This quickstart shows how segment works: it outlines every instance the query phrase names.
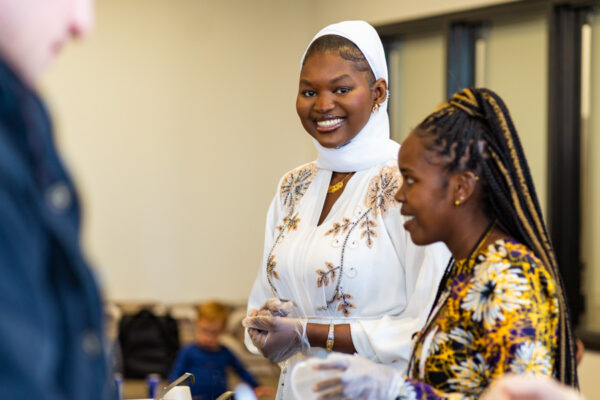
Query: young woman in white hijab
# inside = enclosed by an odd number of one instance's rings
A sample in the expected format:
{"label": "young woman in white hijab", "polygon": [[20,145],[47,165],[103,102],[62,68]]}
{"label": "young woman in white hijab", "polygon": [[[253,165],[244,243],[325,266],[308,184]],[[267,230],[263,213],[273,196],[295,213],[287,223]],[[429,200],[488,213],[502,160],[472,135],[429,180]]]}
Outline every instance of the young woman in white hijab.
{"label": "young woman in white hijab", "polygon": [[374,28],[364,21],[347,21],[325,27],[312,40],[302,59],[297,105],[297,111],[304,128],[312,137],[318,152],[317,160],[288,172],[280,181],[267,217],[263,262],[249,298],[249,317],[245,319],[247,347],[283,364],[277,398],[293,398],[289,381],[292,367],[307,355],[325,356],[328,351],[356,353],[371,360],[404,369],[408,361],[412,335],[421,328],[436,292],[437,285],[450,256],[445,246],[416,247],[403,227],[404,221],[394,196],[401,183],[396,161],[399,145],[390,139],[387,109],[387,67],[382,43]]}

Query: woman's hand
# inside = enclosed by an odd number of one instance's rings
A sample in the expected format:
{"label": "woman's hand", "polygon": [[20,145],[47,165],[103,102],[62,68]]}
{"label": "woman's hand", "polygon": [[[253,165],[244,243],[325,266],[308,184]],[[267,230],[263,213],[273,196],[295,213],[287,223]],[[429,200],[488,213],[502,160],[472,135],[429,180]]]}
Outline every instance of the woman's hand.
{"label": "woman's hand", "polygon": [[251,316],[246,318],[242,321],[242,325],[248,329],[248,333],[255,347],[267,358],[275,362],[282,362],[300,351],[307,352],[310,348],[306,332],[307,320],[301,319],[282,317]]}
{"label": "woman's hand", "polygon": [[342,376],[321,381],[316,383],[313,390],[319,394],[319,400],[332,400],[339,399],[362,400],[395,399],[400,393],[404,380],[401,374],[393,369],[358,356],[341,354],[336,353],[321,361],[316,362],[314,368],[324,370],[336,370],[343,371]]}
{"label": "woman's hand", "polygon": [[260,308],[255,315],[264,316],[286,317],[290,315],[294,307],[294,303],[291,301],[282,301],[277,298],[268,298],[265,302]]}

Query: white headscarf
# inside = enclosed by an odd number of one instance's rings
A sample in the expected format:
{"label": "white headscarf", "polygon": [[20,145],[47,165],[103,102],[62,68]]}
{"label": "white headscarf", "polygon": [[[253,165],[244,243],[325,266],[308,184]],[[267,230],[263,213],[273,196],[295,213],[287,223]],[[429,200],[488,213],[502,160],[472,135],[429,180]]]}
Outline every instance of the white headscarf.
{"label": "white headscarf", "polygon": [[[317,140],[313,138],[313,142],[318,151],[317,166],[324,169],[340,172],[352,172],[367,169],[396,157],[399,149],[399,144],[389,138],[389,123],[386,99],[380,106],[379,110],[371,113],[370,118],[361,131],[348,143],[339,148],[326,148],[320,145]],[[364,55],[376,79],[383,78],[388,81],[388,73],[384,50],[379,36],[374,28],[365,21],[346,21],[326,26],[314,36],[302,57],[301,67],[304,61],[308,48],[318,38],[325,35],[336,35],[344,37],[354,43]]]}

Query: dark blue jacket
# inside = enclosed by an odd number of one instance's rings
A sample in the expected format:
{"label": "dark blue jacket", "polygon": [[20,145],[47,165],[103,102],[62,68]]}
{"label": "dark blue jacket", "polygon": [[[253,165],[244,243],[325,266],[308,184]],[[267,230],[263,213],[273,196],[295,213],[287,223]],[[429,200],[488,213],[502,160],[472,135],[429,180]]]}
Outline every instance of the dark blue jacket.
{"label": "dark blue jacket", "polygon": [[82,254],[80,246],[80,212],[75,189],[55,149],[49,117],[40,99],[0,59],[0,398],[15,400],[102,400],[111,398],[102,330],[102,306],[95,280]]}

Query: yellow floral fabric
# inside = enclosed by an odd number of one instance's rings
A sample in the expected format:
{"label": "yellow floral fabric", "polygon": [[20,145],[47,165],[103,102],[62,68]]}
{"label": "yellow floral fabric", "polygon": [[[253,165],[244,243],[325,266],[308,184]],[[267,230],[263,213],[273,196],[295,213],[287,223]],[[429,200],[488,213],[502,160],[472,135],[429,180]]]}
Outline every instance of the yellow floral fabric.
{"label": "yellow floral fabric", "polygon": [[409,367],[408,375],[400,399],[475,399],[496,378],[508,372],[551,376],[555,375],[555,363],[557,348],[557,334],[559,325],[558,306],[555,284],[547,270],[533,252],[520,243],[508,239],[497,241],[467,261],[461,260],[454,264],[445,288],[428,322],[415,339],[413,360]]}

